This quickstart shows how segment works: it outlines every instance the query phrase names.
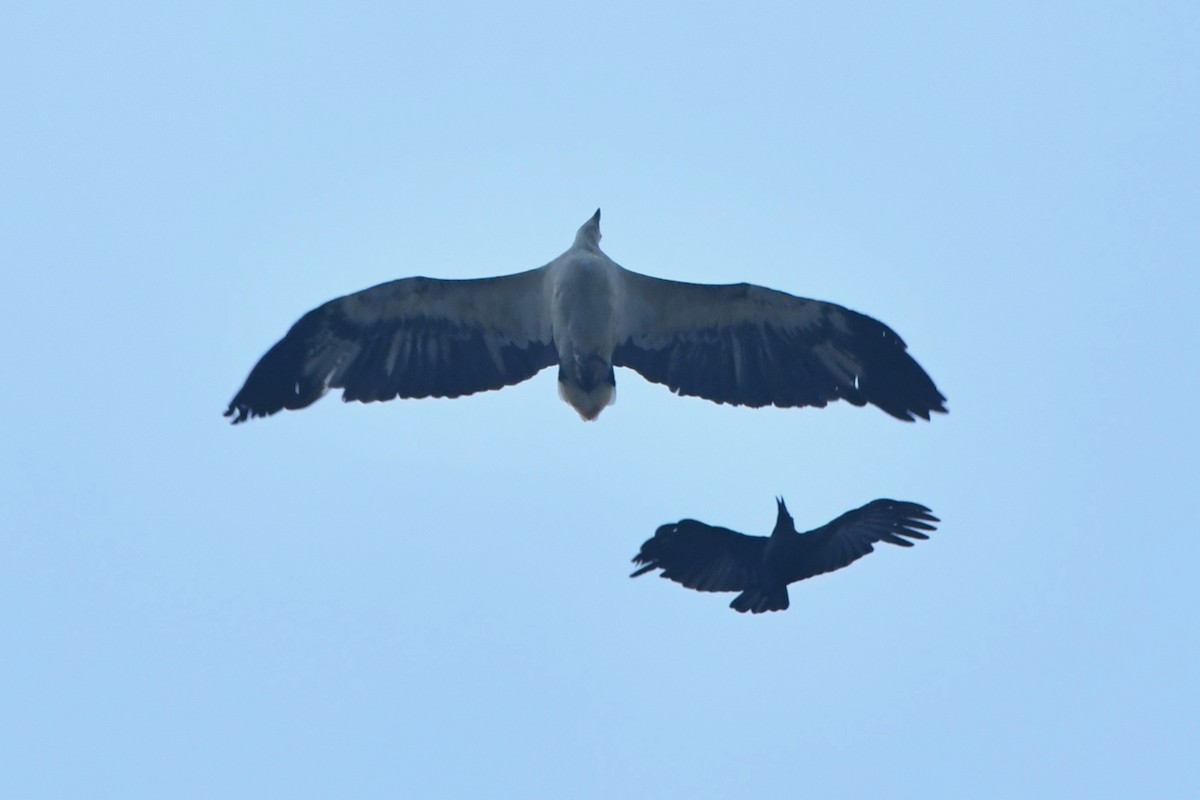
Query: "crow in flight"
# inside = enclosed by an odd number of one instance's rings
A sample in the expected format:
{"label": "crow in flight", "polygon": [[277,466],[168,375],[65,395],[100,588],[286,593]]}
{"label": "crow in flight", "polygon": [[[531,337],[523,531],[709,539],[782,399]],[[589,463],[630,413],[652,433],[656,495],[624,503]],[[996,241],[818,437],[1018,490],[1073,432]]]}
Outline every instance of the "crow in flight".
{"label": "crow in flight", "polygon": [[880,498],[844,514],[826,525],[806,533],[798,533],[781,497],[777,499],[777,521],[770,537],[751,536],[689,519],[659,527],[652,538],[645,542],[632,562],[641,566],[630,576],[635,577],[659,568],[662,576],[694,590],[710,592],[741,592],[729,605],[736,611],[758,613],[789,608],[788,584],[842,568],[874,550],[873,543],[882,542],[908,547],[914,543],[907,539],[927,539],[937,520],[926,507],[915,503]]}

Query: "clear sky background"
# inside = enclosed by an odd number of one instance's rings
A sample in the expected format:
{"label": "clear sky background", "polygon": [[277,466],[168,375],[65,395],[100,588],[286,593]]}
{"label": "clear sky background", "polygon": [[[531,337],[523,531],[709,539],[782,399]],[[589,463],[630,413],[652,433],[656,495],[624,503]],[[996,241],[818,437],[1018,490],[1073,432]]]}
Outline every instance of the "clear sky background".
{"label": "clear sky background", "polygon": [[[9,6],[0,29],[0,250],[6,371],[0,519],[0,796],[13,798],[456,797],[1178,797],[1200,795],[1196,394],[1200,237],[1200,8],[1194,2],[865,4],[427,3],[47,3]],[[331,396],[309,409],[230,428],[220,414],[258,357],[307,309],[338,295],[402,276],[477,277],[537,267],[559,254],[599,205],[607,253],[630,270],[703,283],[749,281],[850,306],[894,326],[949,399],[950,415],[905,425],[870,407],[751,411],[680,397],[619,369],[617,404],[588,425],[557,397],[553,369],[518,387],[461,399],[346,405]],[[805,529],[880,496],[924,502],[944,520],[937,534],[909,550],[884,546],[846,570],[792,586],[792,609],[753,618],[654,576],[628,580],[629,559],[659,524],[687,517],[765,535],[779,493]]]}

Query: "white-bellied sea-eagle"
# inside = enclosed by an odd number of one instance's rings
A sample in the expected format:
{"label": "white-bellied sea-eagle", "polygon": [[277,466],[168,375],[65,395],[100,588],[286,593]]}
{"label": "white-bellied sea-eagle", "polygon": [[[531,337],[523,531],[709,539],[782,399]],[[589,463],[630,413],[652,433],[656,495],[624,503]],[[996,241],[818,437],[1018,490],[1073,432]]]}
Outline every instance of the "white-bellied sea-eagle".
{"label": "white-bellied sea-eagle", "polygon": [[840,398],[858,406],[874,404],[892,416],[909,421],[945,411],[944,398],[896,333],[879,321],[832,303],[802,298],[752,284],[702,285],[654,278],[624,269],[600,250],[600,210],[579,228],[571,248],[541,268],[505,276],[468,280],[404,278],[331,300],[305,314],[258,362],[224,413],[235,423],[309,405],[331,388],[341,389],[344,401],[381,401],[395,398],[454,397],[516,384],[556,364],[560,396],[588,421],[615,400],[615,366],[627,367],[677,393],[741,406],[820,407]]}

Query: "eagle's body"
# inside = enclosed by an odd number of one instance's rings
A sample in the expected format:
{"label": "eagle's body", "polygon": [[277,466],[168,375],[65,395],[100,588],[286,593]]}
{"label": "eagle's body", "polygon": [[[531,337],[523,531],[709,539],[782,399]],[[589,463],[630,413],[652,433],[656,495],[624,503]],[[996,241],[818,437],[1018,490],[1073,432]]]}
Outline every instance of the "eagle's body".
{"label": "eagle's body", "polygon": [[586,420],[594,420],[603,408],[615,401],[615,379],[612,360],[622,322],[622,282],[616,264],[600,250],[598,228],[593,239],[586,224],[577,236],[574,247],[547,267],[547,277],[551,289],[550,316],[559,366],[559,394]]}
{"label": "eagle's body", "polygon": [[304,315],[259,361],[225,412],[235,423],[309,405],[331,388],[342,388],[344,400],[365,402],[403,397],[454,397],[516,384],[557,363],[560,395],[586,420],[595,419],[615,398],[615,366],[626,366],[678,393],[735,405],[822,406],[839,398],[860,406],[870,402],[903,421],[945,411],[944,398],[892,329],[871,318],[834,304],[801,298],[750,284],[702,285],[657,279],[624,269],[600,250],[599,211],[579,229],[572,247],[542,268],[505,276],[470,280],[447,280],[418,277],[400,279],[330,301]]}

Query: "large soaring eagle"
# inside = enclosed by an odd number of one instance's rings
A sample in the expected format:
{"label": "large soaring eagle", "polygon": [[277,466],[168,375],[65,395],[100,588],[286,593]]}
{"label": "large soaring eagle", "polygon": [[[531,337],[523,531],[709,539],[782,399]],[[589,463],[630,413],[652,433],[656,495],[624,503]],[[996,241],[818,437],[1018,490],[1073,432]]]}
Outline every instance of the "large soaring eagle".
{"label": "large soaring eagle", "polygon": [[415,277],[396,280],[329,301],[304,315],[259,361],[224,413],[235,422],[310,405],[331,388],[343,389],[343,400],[366,402],[396,398],[455,397],[516,384],[557,363],[560,396],[588,421],[615,400],[615,366],[628,367],[677,393],[735,405],[792,407],[818,406],[841,398],[859,407],[869,403],[904,421],[945,411],[944,398],[896,333],[879,321],[843,307],[749,284],[703,285],[658,279],[626,270],[600,251],[599,210],[580,228],[570,249],[541,268],[506,276],[469,280],[450,280]]}
{"label": "large soaring eagle", "polygon": [[798,533],[781,497],[777,501],[777,521],[770,537],[750,536],[690,519],[659,527],[654,536],[643,544],[632,562],[641,566],[630,576],[635,577],[659,568],[662,577],[703,592],[741,592],[729,605],[737,611],[759,613],[789,608],[788,584],[844,567],[874,550],[873,545],[880,542],[909,547],[914,543],[907,539],[926,540],[938,521],[927,508],[915,503],[883,499],[875,500],[807,533]]}

